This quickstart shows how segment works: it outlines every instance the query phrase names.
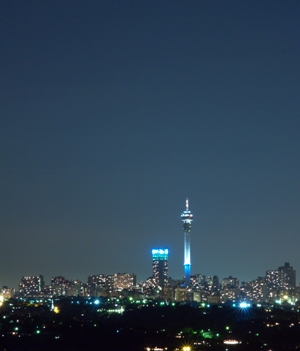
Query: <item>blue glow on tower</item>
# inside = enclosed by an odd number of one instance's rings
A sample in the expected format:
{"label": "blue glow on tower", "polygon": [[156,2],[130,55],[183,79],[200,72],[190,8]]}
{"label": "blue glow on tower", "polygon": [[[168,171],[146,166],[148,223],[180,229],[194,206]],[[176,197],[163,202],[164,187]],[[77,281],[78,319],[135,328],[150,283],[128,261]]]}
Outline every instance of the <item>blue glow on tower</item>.
{"label": "blue glow on tower", "polygon": [[190,272],[191,265],[190,244],[190,237],[191,225],[193,220],[193,216],[190,210],[189,209],[189,203],[187,198],[186,201],[186,210],[181,214],[181,218],[183,223],[184,239],[184,267],[185,285],[186,287],[190,286]]}

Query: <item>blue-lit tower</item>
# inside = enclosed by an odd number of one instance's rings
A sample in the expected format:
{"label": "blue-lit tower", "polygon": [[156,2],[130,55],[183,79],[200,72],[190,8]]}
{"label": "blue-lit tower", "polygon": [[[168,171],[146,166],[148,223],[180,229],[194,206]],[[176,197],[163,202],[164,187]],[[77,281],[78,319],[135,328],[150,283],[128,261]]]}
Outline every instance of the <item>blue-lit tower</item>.
{"label": "blue-lit tower", "polygon": [[181,219],[183,223],[184,239],[184,267],[185,285],[186,287],[190,286],[190,272],[191,265],[190,244],[190,239],[191,225],[193,220],[193,216],[190,210],[189,209],[189,203],[187,198],[186,201],[186,208],[181,215]]}

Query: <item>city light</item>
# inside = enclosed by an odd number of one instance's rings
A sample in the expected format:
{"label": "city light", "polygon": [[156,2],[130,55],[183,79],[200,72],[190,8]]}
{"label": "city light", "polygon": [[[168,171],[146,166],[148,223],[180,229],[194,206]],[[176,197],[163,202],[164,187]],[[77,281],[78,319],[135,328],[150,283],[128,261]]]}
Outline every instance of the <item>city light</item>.
{"label": "city light", "polygon": [[166,255],[170,252],[169,251],[168,249],[152,249],[152,254],[154,255],[158,254],[159,255]]}
{"label": "city light", "polygon": [[228,339],[230,340],[224,340],[224,344],[228,344],[232,345],[237,344],[241,344],[241,341],[236,340],[232,339]]}
{"label": "city light", "polygon": [[250,307],[250,303],[245,302],[241,302],[239,305],[240,308],[249,308]]}

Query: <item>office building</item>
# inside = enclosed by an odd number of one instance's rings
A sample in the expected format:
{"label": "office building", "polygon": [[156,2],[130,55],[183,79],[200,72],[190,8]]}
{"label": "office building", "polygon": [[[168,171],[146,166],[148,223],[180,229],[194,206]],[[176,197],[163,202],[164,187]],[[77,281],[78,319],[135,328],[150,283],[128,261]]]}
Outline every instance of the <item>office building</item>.
{"label": "office building", "polygon": [[155,284],[162,287],[168,285],[168,258],[169,250],[165,248],[166,249],[152,249],[152,273],[153,279],[155,282]]}

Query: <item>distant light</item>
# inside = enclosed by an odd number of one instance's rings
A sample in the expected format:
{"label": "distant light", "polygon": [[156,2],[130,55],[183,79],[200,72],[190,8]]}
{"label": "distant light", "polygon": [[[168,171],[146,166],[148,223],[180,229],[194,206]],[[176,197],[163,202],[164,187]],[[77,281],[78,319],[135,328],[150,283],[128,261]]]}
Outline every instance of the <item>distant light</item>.
{"label": "distant light", "polygon": [[237,340],[231,339],[227,340],[224,340],[224,344],[230,344],[234,345],[235,344],[240,344],[241,342]]}
{"label": "distant light", "polygon": [[169,251],[168,249],[152,249],[152,254],[166,255],[170,252]]}
{"label": "distant light", "polygon": [[94,300],[94,304],[97,305],[101,304],[100,303],[100,301],[101,300],[98,299]]}
{"label": "distant light", "polygon": [[239,305],[240,308],[246,308],[250,307],[250,304],[246,302],[241,302]]}

